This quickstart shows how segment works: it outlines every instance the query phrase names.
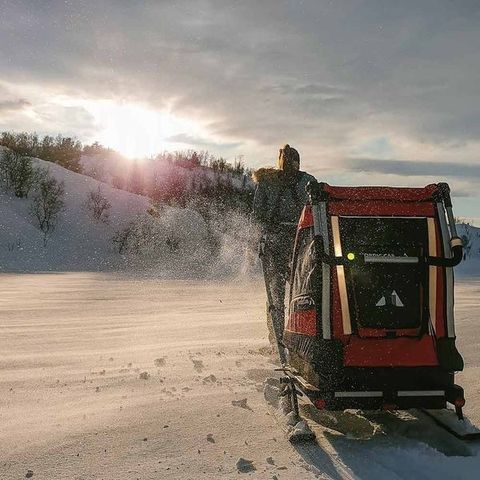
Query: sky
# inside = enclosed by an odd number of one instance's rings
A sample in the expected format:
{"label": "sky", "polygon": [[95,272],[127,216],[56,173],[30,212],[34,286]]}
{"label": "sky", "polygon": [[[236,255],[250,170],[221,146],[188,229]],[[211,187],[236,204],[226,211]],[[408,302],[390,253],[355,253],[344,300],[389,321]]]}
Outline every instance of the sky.
{"label": "sky", "polygon": [[328,183],[347,185],[378,184],[417,186],[440,181],[450,182],[459,215],[480,224],[480,2],[476,0],[348,0],[253,0],[143,1],[110,0],[0,0],[0,130],[31,131],[72,135],[87,143],[97,141],[130,157],[147,156],[166,149],[203,149],[232,160],[241,154],[249,167],[275,165],[279,147],[287,143],[300,150],[303,168]]}

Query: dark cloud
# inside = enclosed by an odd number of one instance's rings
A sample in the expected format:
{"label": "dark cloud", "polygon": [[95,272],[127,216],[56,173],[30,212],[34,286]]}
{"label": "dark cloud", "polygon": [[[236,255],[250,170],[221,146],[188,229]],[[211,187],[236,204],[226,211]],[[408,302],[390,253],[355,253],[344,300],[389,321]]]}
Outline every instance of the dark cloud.
{"label": "dark cloud", "polygon": [[24,99],[19,99],[17,100],[0,100],[0,112],[7,112],[21,110],[25,108],[26,107],[31,105],[32,104]]}
{"label": "dark cloud", "polygon": [[462,162],[430,162],[408,161],[359,158],[347,160],[345,167],[354,172],[364,172],[380,174],[391,174],[403,176],[419,176],[424,177],[429,176],[462,178],[467,179],[476,180],[480,179],[480,163],[475,164]]}
{"label": "dark cloud", "polygon": [[3,80],[20,86],[24,83],[88,98],[109,98],[140,102],[155,108],[172,107],[173,113],[201,121],[215,138],[220,138],[227,144],[256,144],[260,153],[255,162],[264,162],[269,151],[273,157],[281,143],[290,142],[300,147],[311,169],[327,155],[334,162],[349,157],[362,136],[400,137],[409,141],[451,150],[451,161],[458,157],[466,145],[477,142],[480,132],[479,112],[480,84],[480,3],[473,1],[427,0],[420,2],[412,0],[305,1],[271,0],[260,1],[207,0],[174,2],[111,0],[41,1],[11,0],[1,2],[0,39],[2,46],[0,65]]}
{"label": "dark cloud", "polygon": [[194,148],[211,148],[234,149],[239,147],[242,144],[237,142],[238,143],[212,142],[211,140],[200,137],[182,133],[165,138],[165,141],[171,143],[175,143],[187,145]]}

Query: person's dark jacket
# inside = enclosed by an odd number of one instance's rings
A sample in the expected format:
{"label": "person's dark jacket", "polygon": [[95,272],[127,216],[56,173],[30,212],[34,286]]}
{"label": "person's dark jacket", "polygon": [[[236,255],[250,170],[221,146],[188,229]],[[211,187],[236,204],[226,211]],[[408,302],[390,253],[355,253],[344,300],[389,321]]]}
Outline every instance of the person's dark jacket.
{"label": "person's dark jacket", "polygon": [[262,168],[255,172],[253,179],[257,185],[255,193],[253,211],[253,217],[261,226],[263,231],[266,232],[273,230],[282,225],[297,225],[300,216],[304,206],[307,201],[307,195],[305,188],[309,181],[314,180],[314,176],[302,171],[297,171],[292,175],[286,176],[282,170],[271,168]]}

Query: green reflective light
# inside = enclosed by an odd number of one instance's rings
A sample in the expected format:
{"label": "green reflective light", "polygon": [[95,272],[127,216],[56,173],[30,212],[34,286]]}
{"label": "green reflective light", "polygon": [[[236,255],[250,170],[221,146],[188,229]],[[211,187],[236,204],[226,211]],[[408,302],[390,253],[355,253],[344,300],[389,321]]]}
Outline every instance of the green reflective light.
{"label": "green reflective light", "polygon": [[353,253],[348,253],[347,255],[347,259],[351,261],[353,261],[355,258],[355,254]]}

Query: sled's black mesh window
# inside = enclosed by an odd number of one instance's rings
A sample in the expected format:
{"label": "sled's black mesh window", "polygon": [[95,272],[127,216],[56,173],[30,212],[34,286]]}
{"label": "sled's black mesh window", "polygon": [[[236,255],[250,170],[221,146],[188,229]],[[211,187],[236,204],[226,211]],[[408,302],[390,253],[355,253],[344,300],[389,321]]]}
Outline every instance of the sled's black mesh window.
{"label": "sled's black mesh window", "polygon": [[314,258],[313,228],[308,228],[300,231],[297,246],[294,269],[294,277],[293,282],[292,297],[309,294],[313,293],[313,280],[315,267]]}
{"label": "sled's black mesh window", "polygon": [[[353,264],[346,267],[346,276],[350,310],[358,326],[391,330],[402,328],[416,328],[421,326],[426,298],[426,278],[425,269],[419,264],[391,263],[366,263],[365,265]],[[351,252],[356,255],[370,255],[380,257],[422,257],[428,245],[427,219],[419,218],[403,218],[381,217],[356,218],[340,217],[340,231],[343,251],[345,255]]]}

